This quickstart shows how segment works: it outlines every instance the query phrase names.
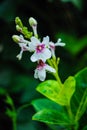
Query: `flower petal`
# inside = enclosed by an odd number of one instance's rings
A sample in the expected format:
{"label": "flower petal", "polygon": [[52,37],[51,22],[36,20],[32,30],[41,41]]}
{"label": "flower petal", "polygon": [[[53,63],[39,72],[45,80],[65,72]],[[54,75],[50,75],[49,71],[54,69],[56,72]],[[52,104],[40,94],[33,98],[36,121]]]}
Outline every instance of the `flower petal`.
{"label": "flower petal", "polygon": [[16,57],[20,60],[21,60],[23,52],[22,49],[20,52]]}
{"label": "flower petal", "polygon": [[39,70],[35,69],[34,78],[36,78],[37,80],[38,76],[38,71]]}
{"label": "flower petal", "polygon": [[33,44],[37,44],[40,43],[39,39],[37,39],[37,38],[33,36],[32,38],[31,36],[31,41]]}
{"label": "flower petal", "polygon": [[56,71],[54,68],[46,64],[45,69],[50,72],[55,73]]}
{"label": "flower petal", "polygon": [[49,36],[45,36],[47,37],[44,37],[42,43],[43,43],[48,46],[49,46]]}
{"label": "flower petal", "polygon": [[38,59],[38,54],[37,56],[36,51],[30,58],[30,59],[32,62],[36,62]]}
{"label": "flower petal", "polygon": [[55,43],[55,46],[65,46],[65,43],[62,43],[60,37],[57,41],[57,43]]}
{"label": "flower petal", "polygon": [[46,77],[46,72],[44,68],[43,69],[39,71],[38,69],[38,76],[41,81],[44,81]]}
{"label": "flower petal", "polygon": [[38,44],[41,42],[35,37],[31,37],[31,42],[27,45],[29,45],[29,49],[31,52],[36,50],[37,43]]}
{"label": "flower petal", "polygon": [[65,43],[56,43],[55,46],[65,46]]}
{"label": "flower petal", "polygon": [[50,58],[51,58],[51,51],[47,48],[46,48],[43,53],[44,58],[45,60],[43,61],[45,61]]}

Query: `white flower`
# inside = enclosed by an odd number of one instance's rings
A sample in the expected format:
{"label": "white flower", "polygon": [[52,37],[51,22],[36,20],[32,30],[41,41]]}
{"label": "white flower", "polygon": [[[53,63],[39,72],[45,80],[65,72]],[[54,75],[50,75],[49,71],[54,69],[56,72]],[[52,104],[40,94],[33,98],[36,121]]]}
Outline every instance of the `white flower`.
{"label": "white flower", "polygon": [[48,46],[50,49],[53,57],[54,55],[55,57],[55,47],[58,46],[65,46],[65,43],[62,43],[60,38],[59,38],[56,43],[50,42],[49,41],[49,46]]}
{"label": "white flower", "polygon": [[39,60],[43,60],[44,62],[51,57],[51,51],[50,51],[48,47],[47,49],[47,47],[49,43],[49,37],[47,36],[48,37],[44,37],[42,42],[40,42],[40,40],[35,37],[31,37],[31,41],[29,45],[29,49],[32,53],[33,50],[34,54],[30,57],[32,58],[30,58],[32,62],[35,62]]}
{"label": "white flower", "polygon": [[44,81],[46,77],[46,71],[48,71],[52,73],[55,73],[56,72],[55,69],[45,63],[41,60],[40,60],[36,69],[35,68],[34,78],[38,79],[36,78],[38,78],[42,81]]}
{"label": "white flower", "polygon": [[18,36],[17,35],[13,35],[13,38],[18,44],[21,49],[20,53],[17,55],[17,57],[20,61],[21,60],[23,52],[25,51],[29,51],[29,45],[28,47],[29,41],[25,40],[22,35]]}

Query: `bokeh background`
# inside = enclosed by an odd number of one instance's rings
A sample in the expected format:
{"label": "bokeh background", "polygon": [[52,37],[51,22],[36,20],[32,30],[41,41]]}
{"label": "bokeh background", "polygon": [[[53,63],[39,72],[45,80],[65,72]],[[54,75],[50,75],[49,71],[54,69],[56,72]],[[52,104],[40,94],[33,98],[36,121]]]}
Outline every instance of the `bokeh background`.
{"label": "bokeh background", "polygon": [[[34,71],[35,67],[35,64],[30,61],[30,54],[27,52],[23,54],[23,58],[20,62],[16,57],[20,50],[19,46],[15,43],[13,42],[12,37],[13,34],[20,34],[16,31],[15,26],[15,17],[19,16],[21,19],[24,25],[28,27],[30,31],[31,29],[28,22],[29,17],[34,17],[38,22],[38,33],[41,38],[45,36],[49,35],[51,40],[55,42],[56,42],[58,38],[59,38],[63,39],[61,40],[67,44],[64,48],[58,47],[57,46],[56,53],[57,57],[60,57],[59,72],[59,74],[63,82],[69,75],[74,75],[81,69],[82,69],[87,66],[87,12],[87,1],[85,0],[1,0],[0,3],[0,130],[12,130],[12,121],[10,117],[6,114],[6,109],[12,107],[7,103],[6,102],[6,94],[7,92],[9,94],[13,101],[16,109],[17,109],[22,105],[27,103],[28,105],[34,99],[43,97],[42,95],[37,92],[36,92],[35,88],[40,82],[40,81],[33,78]],[[17,126],[17,130],[51,130],[44,123],[40,123],[35,121],[32,121],[32,116],[35,112],[34,108],[30,105],[26,107],[18,113]],[[48,73],[47,78],[47,79],[52,78]],[[7,90],[5,94],[4,90]]]}

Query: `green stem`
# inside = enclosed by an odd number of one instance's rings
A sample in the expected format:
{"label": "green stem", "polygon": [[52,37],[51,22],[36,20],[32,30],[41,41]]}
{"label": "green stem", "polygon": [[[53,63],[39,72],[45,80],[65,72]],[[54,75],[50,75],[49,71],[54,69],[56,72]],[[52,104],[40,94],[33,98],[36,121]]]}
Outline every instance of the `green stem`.
{"label": "green stem", "polygon": [[78,122],[75,122],[73,113],[72,112],[70,104],[66,106],[69,117],[71,122],[70,126],[68,126],[68,129],[71,130],[78,130]]}
{"label": "green stem", "polygon": [[73,121],[74,116],[73,115],[70,104],[66,106],[68,113],[70,120]]}
{"label": "green stem", "polygon": [[58,83],[60,86],[60,88],[63,86],[60,78],[58,74],[58,64],[56,62],[56,58],[52,57],[54,58],[50,60],[48,60],[49,65],[53,67],[54,69],[55,67],[56,73],[52,73],[54,77],[55,77],[58,82]]}
{"label": "green stem", "polygon": [[75,117],[75,121],[78,121],[81,117],[85,111],[85,110],[87,106],[87,87],[86,89],[81,100],[80,104]]}
{"label": "green stem", "polygon": [[13,130],[17,130],[16,122],[17,120],[17,113],[12,99],[9,95],[10,94],[7,94],[7,98],[6,102],[10,105],[12,110],[11,110],[13,114],[12,115],[8,115],[11,117],[13,125]]}
{"label": "green stem", "polygon": [[17,122],[16,123],[17,119],[17,114],[13,103],[12,105],[12,110],[13,110],[15,114],[12,119],[13,125],[13,130],[17,130],[17,124],[16,126]]}
{"label": "green stem", "polygon": [[13,130],[17,130],[16,122],[16,118],[14,118],[12,119],[13,123]]}
{"label": "green stem", "polygon": [[56,79],[57,80],[59,85],[60,85],[60,88],[64,87],[63,86],[61,81],[57,72],[53,74]]}

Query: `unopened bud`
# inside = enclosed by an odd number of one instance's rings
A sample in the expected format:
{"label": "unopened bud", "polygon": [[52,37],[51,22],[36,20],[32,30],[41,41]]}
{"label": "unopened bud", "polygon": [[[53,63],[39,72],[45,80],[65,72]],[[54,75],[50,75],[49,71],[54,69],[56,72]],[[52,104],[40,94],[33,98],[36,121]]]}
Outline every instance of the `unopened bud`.
{"label": "unopened bud", "polygon": [[17,31],[22,32],[22,28],[18,25],[16,25],[16,29]]}
{"label": "unopened bud", "polygon": [[31,27],[37,25],[37,21],[32,17],[29,18],[29,23]]}
{"label": "unopened bud", "polygon": [[23,25],[21,19],[18,17],[15,18],[15,23],[21,27],[23,27]]}
{"label": "unopened bud", "polygon": [[12,38],[14,42],[19,43],[20,41],[20,36],[17,35],[13,35]]}

